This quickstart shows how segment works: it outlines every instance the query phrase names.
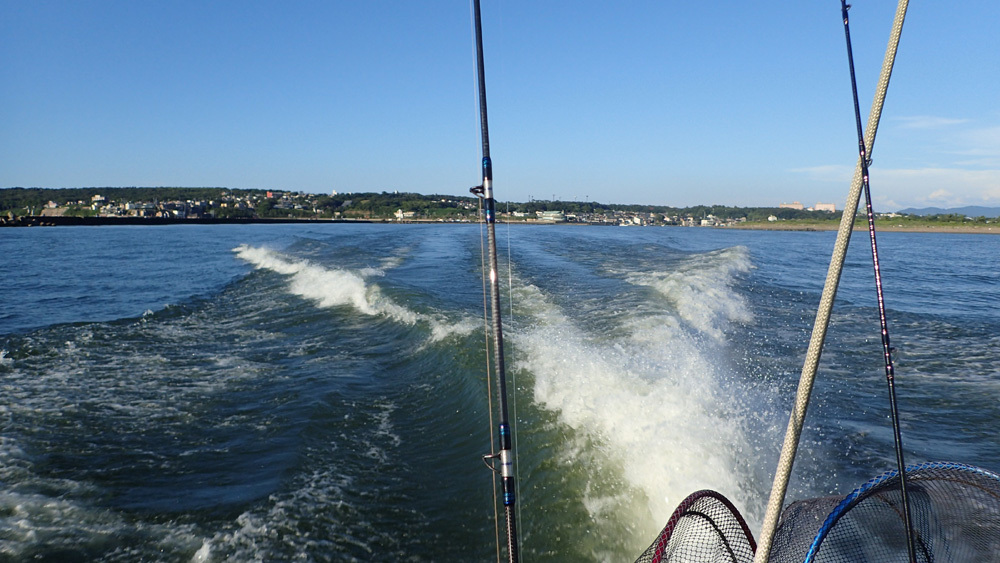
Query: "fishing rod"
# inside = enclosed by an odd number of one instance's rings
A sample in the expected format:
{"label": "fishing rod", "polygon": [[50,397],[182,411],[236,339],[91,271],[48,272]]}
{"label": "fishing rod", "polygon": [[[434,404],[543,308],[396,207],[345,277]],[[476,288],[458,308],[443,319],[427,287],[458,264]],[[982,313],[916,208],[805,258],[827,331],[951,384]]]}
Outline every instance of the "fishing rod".
{"label": "fishing rod", "polygon": [[[862,170],[859,162],[854,174],[840,223],[811,335],[805,356],[793,407],[791,412],[767,504],[754,558],[754,563],[764,563],[768,560],[791,475],[812,391],[815,381],[834,303],[845,261],[862,189]],[[869,154],[873,147],[889,84],[908,5],[908,0],[899,0],[872,103],[865,132],[865,145]]]}
{"label": "fishing rod", "polygon": [[913,563],[917,562],[909,498],[907,490],[904,457],[899,420],[899,414],[894,381],[894,369],[884,301],[880,266],[877,247],[874,216],[869,183],[869,167],[871,159],[866,150],[861,119],[849,27],[848,11],[850,7],[845,0],[841,0],[842,11],[850,72],[852,91],[862,173],[862,185],[865,197],[868,226],[874,268],[886,380],[888,387],[896,457],[899,475],[900,487],[909,561]]}
{"label": "fishing rod", "polygon": [[501,475],[507,535],[507,548],[510,563],[516,563],[519,559],[515,507],[514,455],[512,450],[513,434],[509,423],[501,315],[498,267],[495,232],[495,202],[493,194],[492,165],[490,156],[485,75],[482,34],[480,0],[473,0],[477,63],[478,87],[482,144],[482,184],[470,190],[483,200],[487,230],[491,302],[490,306],[494,344],[493,348],[499,403],[499,419],[498,424],[500,451],[483,457],[489,462],[499,459],[500,465],[499,469],[492,463],[487,464]]}

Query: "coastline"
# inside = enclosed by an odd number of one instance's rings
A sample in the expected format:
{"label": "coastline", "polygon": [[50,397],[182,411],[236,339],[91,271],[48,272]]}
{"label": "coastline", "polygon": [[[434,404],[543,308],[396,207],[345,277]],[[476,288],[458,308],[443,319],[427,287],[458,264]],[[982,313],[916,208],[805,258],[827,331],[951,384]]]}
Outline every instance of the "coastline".
{"label": "coastline", "polygon": [[[338,223],[424,224],[469,224],[469,222],[411,219],[402,221],[386,219],[280,218],[207,218],[187,219],[128,217],[27,216],[9,220],[0,220],[0,227],[103,226],[127,225],[134,226],[195,225],[236,224],[315,224]],[[956,234],[1000,234],[1000,225],[964,226],[910,226],[881,224],[875,226],[879,232],[935,233]],[[840,226],[835,223],[744,223],[732,225],[709,227],[687,227],[744,230],[789,231],[807,232],[836,231]],[[556,224],[568,226],[614,226],[607,223],[580,223],[576,222],[558,223],[527,221],[502,222],[506,224],[548,226]],[[867,226],[855,226],[854,231],[867,231]]]}
{"label": "coastline", "polygon": [[86,217],[64,216],[27,216],[17,218],[12,221],[8,220],[0,220],[0,227],[22,227],[83,226],[135,225],[140,226],[183,225],[228,224],[269,224],[292,223],[364,223],[381,222],[377,220],[358,219],[278,218],[217,218],[209,217],[201,218],[179,219],[156,217]]}
{"label": "coastline", "polygon": [[[985,225],[981,226],[908,226],[880,224],[876,223],[876,231],[882,232],[933,233],[971,234],[1000,234],[1000,226]],[[729,229],[752,230],[788,231],[837,231],[840,224],[759,224],[755,223],[735,226],[719,227]],[[854,231],[867,231],[867,226],[854,226]]]}

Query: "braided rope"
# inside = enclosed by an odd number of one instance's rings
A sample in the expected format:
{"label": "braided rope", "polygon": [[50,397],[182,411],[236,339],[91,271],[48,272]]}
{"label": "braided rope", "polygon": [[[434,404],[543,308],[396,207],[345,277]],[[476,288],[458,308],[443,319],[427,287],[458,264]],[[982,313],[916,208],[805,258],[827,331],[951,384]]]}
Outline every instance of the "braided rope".
{"label": "braided rope", "polygon": [[[794,407],[791,414],[758,541],[754,563],[763,563],[767,561],[786,492],[822,350],[831,313],[850,239],[862,187],[862,161],[859,157],[838,231],[834,249],[801,374]],[[866,155],[871,155],[908,4],[908,0],[899,0],[890,36],[865,134]]]}

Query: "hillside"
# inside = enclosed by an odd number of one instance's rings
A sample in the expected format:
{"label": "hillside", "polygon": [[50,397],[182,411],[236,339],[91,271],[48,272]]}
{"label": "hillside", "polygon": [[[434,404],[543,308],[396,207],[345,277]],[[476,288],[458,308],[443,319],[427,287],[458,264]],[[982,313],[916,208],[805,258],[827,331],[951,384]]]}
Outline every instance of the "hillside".
{"label": "hillside", "polygon": [[898,213],[922,216],[957,214],[972,218],[979,217],[996,218],[1000,217],[1000,207],[968,206],[962,207],[945,209],[936,207],[916,208],[909,208],[898,211]]}

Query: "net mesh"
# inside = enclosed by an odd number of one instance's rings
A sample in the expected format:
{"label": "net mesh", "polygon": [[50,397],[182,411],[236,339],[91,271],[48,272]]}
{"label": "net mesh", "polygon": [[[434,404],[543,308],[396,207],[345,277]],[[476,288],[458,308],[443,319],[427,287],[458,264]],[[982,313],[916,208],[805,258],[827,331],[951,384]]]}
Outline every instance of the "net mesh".
{"label": "net mesh", "polygon": [[[769,563],[909,563],[898,471],[890,471],[872,479],[845,497],[825,497],[794,502],[783,511],[768,559]],[[914,533],[917,563],[967,563],[1000,560],[1000,476],[987,470],[957,463],[935,462],[908,467],[906,473],[906,483]],[[698,491],[682,502],[652,545],[638,558],[636,563],[752,563],[756,547],[752,535],[740,514],[726,498],[713,491]]]}
{"label": "net mesh", "polygon": [[[772,563],[811,562],[909,562],[903,518],[898,472],[890,471],[869,481],[844,498],[830,510],[832,499],[817,499],[793,504],[783,513],[769,559]],[[1000,476],[982,469],[956,463],[927,463],[907,468],[906,482],[912,518],[917,561],[943,563],[994,561],[1000,556]],[[818,527],[814,525],[821,517],[823,521]]]}
{"label": "net mesh", "polygon": [[689,562],[722,563],[751,563],[756,548],[752,535],[742,517],[730,501],[717,492],[705,490],[691,494],[676,509],[667,524],[650,547],[637,559],[636,563]]}

